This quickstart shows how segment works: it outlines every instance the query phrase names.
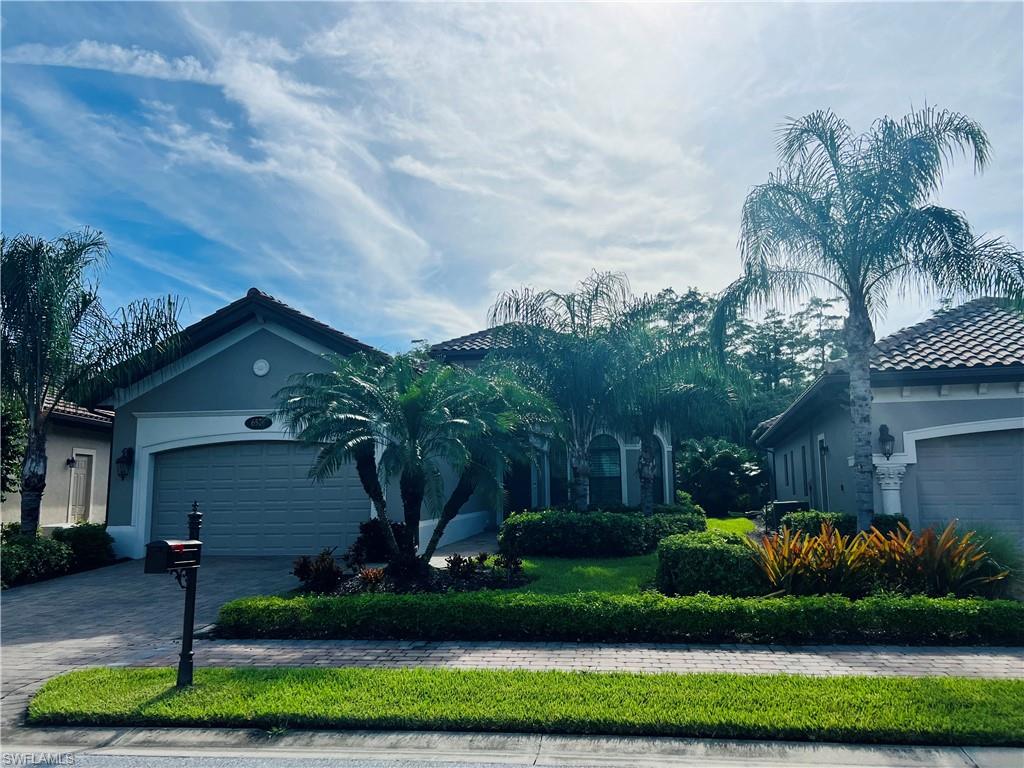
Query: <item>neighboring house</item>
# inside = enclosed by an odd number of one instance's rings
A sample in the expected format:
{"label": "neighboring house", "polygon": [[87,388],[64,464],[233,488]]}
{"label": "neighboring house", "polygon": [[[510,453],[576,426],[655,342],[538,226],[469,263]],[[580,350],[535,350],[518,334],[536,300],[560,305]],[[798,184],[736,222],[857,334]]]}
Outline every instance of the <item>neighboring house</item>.
{"label": "neighboring house", "polygon": [[[1004,532],[1024,544],[1024,315],[993,299],[980,299],[947,311],[876,342],[871,360],[876,512],[907,515],[913,527],[941,526],[954,517],[966,526]],[[813,509],[854,512],[854,481],[851,428],[847,402],[848,377],[839,361],[815,382],[784,413],[761,425],[757,444],[768,451],[777,500],[806,500]],[[883,425],[895,438],[894,452],[887,459],[877,440]]]}
{"label": "neighboring house", "polygon": [[[276,407],[275,394],[293,374],[327,369],[323,354],[382,353],[253,288],[243,297],[185,329],[187,344],[176,360],[113,393],[103,405],[115,411],[112,454],[132,461],[127,477],[110,481],[108,524],[118,555],[142,557],[148,540],[183,537],[192,500],[198,501],[204,515],[201,534],[205,553],[220,555],[311,555],[328,546],[346,550],[358,535],[359,523],[371,518],[371,505],[351,464],[322,484],[307,477],[317,449],[297,443],[271,415]],[[494,525],[496,511],[473,499],[445,532],[444,544],[468,536]],[[425,509],[419,535],[424,541],[433,531],[432,510]],[[398,488],[388,488],[388,501],[399,504]]]}
{"label": "neighboring house", "polygon": [[[68,526],[80,521],[101,523],[106,520],[113,412],[101,410],[92,411],[74,404],[61,401],[54,406],[47,423],[47,461],[46,484],[41,503],[40,518],[40,529]],[[2,522],[20,522],[20,493],[8,494],[2,505]]]}
{"label": "neighboring house", "polygon": [[[640,491],[637,467],[640,450],[639,436],[624,436],[612,430],[607,430],[595,437],[590,450],[590,501],[593,506],[625,505],[636,506],[640,504]],[[507,508],[514,510],[563,505],[570,499],[571,471],[566,447],[560,442],[549,439],[539,441],[540,459],[535,463],[514,466],[506,478]],[[486,355],[500,346],[501,342],[494,329],[487,329],[432,345],[429,351],[433,358],[446,362],[475,368]],[[674,497],[671,432],[666,427],[655,434],[659,446],[655,503],[671,502]]]}

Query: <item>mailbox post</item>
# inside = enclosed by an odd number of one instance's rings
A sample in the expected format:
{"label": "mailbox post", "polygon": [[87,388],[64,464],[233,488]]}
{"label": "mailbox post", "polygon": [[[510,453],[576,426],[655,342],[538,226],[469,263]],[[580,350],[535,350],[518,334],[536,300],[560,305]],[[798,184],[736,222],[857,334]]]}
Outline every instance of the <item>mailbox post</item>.
{"label": "mailbox post", "polygon": [[200,564],[202,543],[199,538],[203,514],[198,509],[198,503],[194,501],[188,517],[188,540],[158,540],[147,544],[144,573],[172,573],[181,587],[185,590],[185,605],[180,656],[177,675],[177,688],[185,688],[193,683],[193,642],[195,605],[198,571]]}

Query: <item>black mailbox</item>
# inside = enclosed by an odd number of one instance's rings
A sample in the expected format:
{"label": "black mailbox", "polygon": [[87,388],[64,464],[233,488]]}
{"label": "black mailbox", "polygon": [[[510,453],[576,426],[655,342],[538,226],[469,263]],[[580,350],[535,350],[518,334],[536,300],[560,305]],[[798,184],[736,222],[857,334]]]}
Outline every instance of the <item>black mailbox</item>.
{"label": "black mailbox", "polygon": [[200,564],[202,542],[198,540],[158,540],[147,543],[144,573],[167,573],[173,571],[198,568]]}

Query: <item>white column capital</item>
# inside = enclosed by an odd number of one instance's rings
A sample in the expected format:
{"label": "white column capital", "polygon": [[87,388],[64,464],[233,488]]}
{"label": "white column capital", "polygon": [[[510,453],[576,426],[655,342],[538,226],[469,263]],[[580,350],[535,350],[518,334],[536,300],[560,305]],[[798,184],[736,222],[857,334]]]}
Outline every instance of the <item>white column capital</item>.
{"label": "white column capital", "polygon": [[902,462],[885,461],[885,462],[875,464],[875,472],[879,485],[882,490],[900,490],[903,479],[907,469],[907,464]]}

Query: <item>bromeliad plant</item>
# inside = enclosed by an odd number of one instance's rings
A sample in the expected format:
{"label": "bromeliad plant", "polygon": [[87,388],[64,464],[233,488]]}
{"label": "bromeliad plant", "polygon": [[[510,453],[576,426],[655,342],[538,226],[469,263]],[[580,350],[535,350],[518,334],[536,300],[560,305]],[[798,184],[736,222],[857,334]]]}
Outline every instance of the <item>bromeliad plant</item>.
{"label": "bromeliad plant", "polygon": [[835,593],[859,598],[875,587],[908,594],[925,594],[933,597],[991,595],[1010,573],[999,566],[976,539],[973,531],[958,534],[955,519],[940,534],[930,528],[916,533],[901,523],[898,531],[883,532],[877,529],[852,535],[843,535],[828,522],[824,522],[818,535],[784,527],[780,533],[764,537],[760,543],[748,542],[755,561],[764,573],[776,594],[810,595]]}
{"label": "bromeliad plant", "polygon": [[965,596],[988,592],[1007,578],[1009,572],[997,564],[978,540],[974,531],[958,534],[955,519],[939,534],[932,527],[916,534],[901,522],[897,530],[884,534],[874,527],[867,536],[868,546],[880,579],[883,583],[900,585],[907,592],[941,596],[951,594]]}

